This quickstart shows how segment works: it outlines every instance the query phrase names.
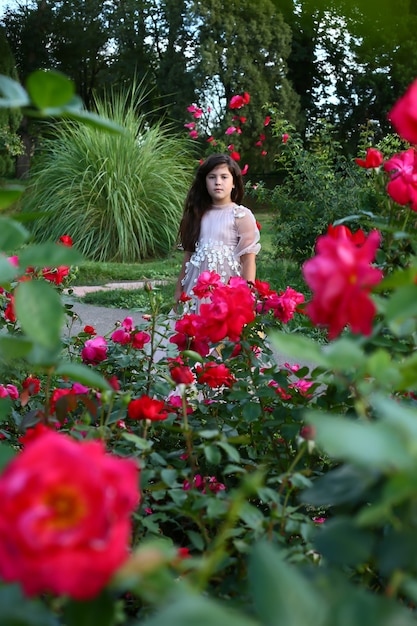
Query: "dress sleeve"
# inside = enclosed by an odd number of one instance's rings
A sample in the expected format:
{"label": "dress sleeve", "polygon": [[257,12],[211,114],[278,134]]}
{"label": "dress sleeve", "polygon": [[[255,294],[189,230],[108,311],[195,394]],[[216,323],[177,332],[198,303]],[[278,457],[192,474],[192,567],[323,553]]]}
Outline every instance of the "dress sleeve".
{"label": "dress sleeve", "polygon": [[238,235],[238,242],[234,252],[234,256],[236,259],[245,254],[251,253],[258,254],[261,248],[259,241],[260,239],[260,234],[253,213],[247,208],[243,206],[237,206],[234,211],[235,223]]}

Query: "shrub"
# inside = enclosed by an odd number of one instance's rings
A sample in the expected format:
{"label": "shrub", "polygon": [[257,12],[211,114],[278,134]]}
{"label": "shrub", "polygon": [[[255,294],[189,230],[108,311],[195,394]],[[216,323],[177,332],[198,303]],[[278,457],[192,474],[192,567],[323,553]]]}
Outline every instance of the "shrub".
{"label": "shrub", "polygon": [[132,262],[156,255],[165,255],[171,251],[176,240],[183,202],[191,174],[191,161],[188,151],[188,140],[176,137],[162,123],[148,124],[145,114],[137,113],[145,96],[138,88],[133,87],[131,91],[111,92],[104,100],[97,100],[97,111],[104,117],[110,118],[126,131],[122,134],[106,134],[78,123],[64,121],[52,130],[53,137],[45,141],[31,173],[30,184],[22,201],[24,211],[43,213],[33,226],[33,235],[37,241],[56,240],[63,233],[69,234],[81,252],[90,260]]}

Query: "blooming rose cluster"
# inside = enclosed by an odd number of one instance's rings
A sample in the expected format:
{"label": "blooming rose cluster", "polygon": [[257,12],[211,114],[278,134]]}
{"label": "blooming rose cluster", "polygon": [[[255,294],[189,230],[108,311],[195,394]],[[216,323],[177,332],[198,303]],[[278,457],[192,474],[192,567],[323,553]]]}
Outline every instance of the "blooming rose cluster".
{"label": "blooming rose cluster", "polygon": [[239,277],[232,277],[226,285],[222,283],[218,274],[211,272],[204,272],[198,281],[194,290],[198,297],[211,300],[200,304],[200,314],[186,314],[176,322],[175,329],[178,333],[169,340],[176,344],[180,350],[191,349],[205,356],[209,353],[209,343],[216,343],[226,338],[232,341],[238,341],[244,327],[255,319],[255,301],[253,293],[245,280]]}
{"label": "blooming rose cluster", "polygon": [[[241,114],[241,109],[250,103],[251,99],[249,92],[245,92],[242,94],[237,94],[231,97],[228,104],[228,108],[234,113],[231,119],[231,124],[225,129],[225,135],[228,137],[233,135],[239,137],[243,131],[243,126],[247,120],[247,116]],[[189,132],[189,136],[193,139],[198,139],[200,135],[202,125],[201,123],[205,116],[205,112],[194,104],[187,107],[187,111],[192,115],[192,121],[184,124],[184,126]],[[231,158],[237,162],[241,161],[241,156],[238,145],[231,143],[226,147],[230,154]],[[260,133],[259,138],[255,145],[261,147],[260,156],[263,157],[267,155],[267,151],[263,149],[263,143],[266,138],[265,133]],[[206,141],[213,146],[217,146],[218,142],[211,134]],[[266,115],[263,125],[266,128],[270,123],[271,119],[271,115]],[[240,172],[244,175],[248,172],[249,168],[248,164],[245,164]],[[209,127],[209,120],[205,119],[205,128]],[[209,106],[206,113],[210,114],[211,110]],[[289,136],[285,135],[284,144]]]}
{"label": "blooming rose cluster", "polygon": [[111,338],[115,343],[119,343],[123,345],[130,344],[136,349],[143,349],[144,345],[150,341],[150,336],[148,333],[141,331],[136,332],[136,329],[133,323],[133,319],[130,317],[126,317],[123,321],[120,328],[112,333]]}
{"label": "blooming rose cluster", "polygon": [[44,433],[27,442],[23,450],[8,465],[0,477],[0,575],[3,581],[20,583],[26,595],[49,593],[68,596],[77,600],[85,600],[95,597],[108,583],[115,572],[128,557],[131,532],[131,515],[139,503],[138,479],[139,475],[137,464],[132,460],[118,458],[107,453],[100,441],[78,442],[65,435],[47,429]]}

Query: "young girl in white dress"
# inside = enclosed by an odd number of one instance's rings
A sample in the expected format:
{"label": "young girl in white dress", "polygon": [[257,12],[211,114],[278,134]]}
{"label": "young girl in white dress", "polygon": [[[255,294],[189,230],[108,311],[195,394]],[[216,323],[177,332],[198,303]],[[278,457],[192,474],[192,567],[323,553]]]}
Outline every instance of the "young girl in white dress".
{"label": "young girl in white dress", "polygon": [[261,247],[259,243],[260,235],[254,215],[250,210],[240,204],[244,194],[244,187],[240,167],[228,154],[212,154],[199,167],[185,201],[185,206],[180,228],[180,240],[185,253],[175,292],[175,301],[179,302],[182,292],[193,298],[192,311],[199,312],[199,301],[194,297],[193,290],[199,276],[204,270],[213,271],[220,275],[221,281],[225,283],[233,276],[242,276],[245,280],[253,282],[256,276],[256,257]]}

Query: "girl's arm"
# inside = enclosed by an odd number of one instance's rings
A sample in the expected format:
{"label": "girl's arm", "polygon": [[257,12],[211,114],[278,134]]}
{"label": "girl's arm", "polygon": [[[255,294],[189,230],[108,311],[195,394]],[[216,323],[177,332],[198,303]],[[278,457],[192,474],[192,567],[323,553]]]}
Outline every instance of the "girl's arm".
{"label": "girl's arm", "polygon": [[253,253],[244,254],[240,257],[241,267],[241,275],[245,280],[250,282],[254,282],[256,277],[256,255]]}
{"label": "girl's arm", "polygon": [[191,253],[189,252],[184,252],[184,255],[182,264],[176,286],[174,298],[176,303],[178,302],[181,296],[183,289],[181,284],[184,277],[185,276],[186,264],[190,259],[191,257]]}

